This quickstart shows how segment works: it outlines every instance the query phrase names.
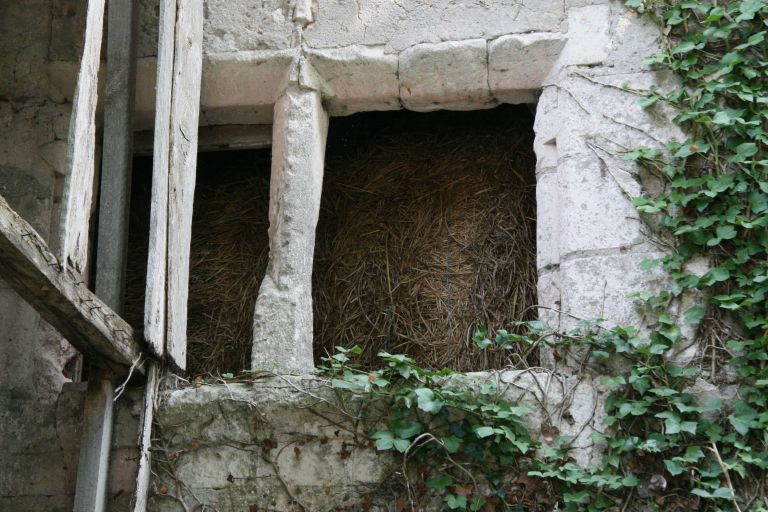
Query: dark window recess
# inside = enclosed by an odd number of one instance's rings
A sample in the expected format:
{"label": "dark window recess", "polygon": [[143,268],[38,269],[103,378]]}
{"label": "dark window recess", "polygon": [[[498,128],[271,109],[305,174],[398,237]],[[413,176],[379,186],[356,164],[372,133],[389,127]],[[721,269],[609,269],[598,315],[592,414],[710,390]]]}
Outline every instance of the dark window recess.
{"label": "dark window recess", "polygon": [[[336,346],[360,345],[364,350],[363,362],[376,366],[376,352],[407,353],[428,367],[468,371],[502,367],[520,362],[519,357],[503,351],[479,351],[471,340],[477,322],[496,328],[513,329],[513,321],[535,319],[536,288],[535,245],[535,157],[533,153],[533,116],[528,108],[504,106],[488,111],[419,113],[406,112],[370,113],[331,119],[320,220],[317,232],[313,282],[315,353],[316,361]],[[536,363],[534,354],[527,363]]]}
{"label": "dark window recess", "polygon": [[[268,254],[268,215],[270,160],[270,150],[199,153],[195,194],[191,246],[188,309],[188,346],[187,367],[189,375],[237,372],[250,367],[253,314],[257,293],[266,269]],[[142,328],[148,239],[151,180],[151,157],[140,157],[135,159],[130,228],[128,284],[126,303],[126,318],[135,327]]]}

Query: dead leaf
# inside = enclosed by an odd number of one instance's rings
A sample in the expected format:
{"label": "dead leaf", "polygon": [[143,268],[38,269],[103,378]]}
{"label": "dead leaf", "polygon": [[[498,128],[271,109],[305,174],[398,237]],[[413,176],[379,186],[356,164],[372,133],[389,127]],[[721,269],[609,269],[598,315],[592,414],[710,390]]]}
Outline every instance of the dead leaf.
{"label": "dead leaf", "polygon": [[455,494],[460,495],[466,497],[470,496],[472,493],[472,487],[469,485],[462,485],[456,484],[453,486],[453,490]]}
{"label": "dead leaf", "polygon": [[542,439],[547,443],[551,443],[560,433],[559,428],[548,423],[543,423],[541,426],[541,431]]}

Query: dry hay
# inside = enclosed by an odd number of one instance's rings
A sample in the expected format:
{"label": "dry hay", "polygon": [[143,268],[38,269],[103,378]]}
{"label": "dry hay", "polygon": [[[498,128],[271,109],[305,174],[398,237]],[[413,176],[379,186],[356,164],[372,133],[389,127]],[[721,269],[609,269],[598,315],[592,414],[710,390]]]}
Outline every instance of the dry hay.
{"label": "dry hay", "polygon": [[530,114],[523,110],[503,108],[488,112],[420,114],[377,114],[392,122],[374,130],[365,120],[345,120],[332,126],[327,155],[322,208],[315,255],[314,279],[315,347],[317,357],[333,350],[333,346],[359,344],[364,350],[363,361],[376,365],[375,354],[381,350],[412,355],[423,365],[467,371],[503,367],[510,363],[509,353],[478,351],[471,340],[477,320],[492,329],[509,327],[513,321],[533,318],[536,299],[535,243],[535,183]]}
{"label": "dry hay", "polygon": [[[256,296],[267,265],[268,247],[269,151],[243,151],[227,153],[207,153],[199,155],[191,240],[187,335],[188,339],[187,368],[190,374],[236,372],[249,368],[252,343],[252,324]],[[140,185],[133,196],[131,236],[136,237],[129,265],[129,277],[131,266],[143,265],[143,271],[138,267],[129,282],[126,304],[126,314],[134,325],[141,319],[143,308],[143,289],[146,267],[146,253],[148,194],[145,186]],[[138,254],[143,244],[143,254]],[[139,241],[141,231],[144,239]]]}

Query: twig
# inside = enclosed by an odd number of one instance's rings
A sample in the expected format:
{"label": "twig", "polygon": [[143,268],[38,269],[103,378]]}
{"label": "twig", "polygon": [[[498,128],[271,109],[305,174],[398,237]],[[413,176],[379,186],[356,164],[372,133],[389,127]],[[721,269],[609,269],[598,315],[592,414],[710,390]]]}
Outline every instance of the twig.
{"label": "twig", "polygon": [[715,442],[712,442],[711,447],[712,448],[706,447],[714,454],[717,461],[723,471],[727,487],[731,490],[731,493],[733,497],[732,500],[737,512],[742,512],[739,506],[737,499],[727,466],[725,464],[720,455]]}
{"label": "twig", "polygon": [[112,402],[116,402],[123,393],[126,387],[129,382],[134,371],[139,365],[143,363],[142,359],[144,358],[143,353],[140,353],[130,367],[128,375],[121,385],[115,390],[115,395]]}

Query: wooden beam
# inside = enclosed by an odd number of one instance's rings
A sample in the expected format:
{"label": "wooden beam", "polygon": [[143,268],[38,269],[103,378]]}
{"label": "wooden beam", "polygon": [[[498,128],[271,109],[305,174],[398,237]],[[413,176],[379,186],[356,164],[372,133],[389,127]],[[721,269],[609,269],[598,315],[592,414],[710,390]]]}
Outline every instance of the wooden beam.
{"label": "wooden beam", "polygon": [[86,274],[88,259],[88,250],[89,226],[93,195],[95,168],[95,114],[97,103],[98,74],[102,41],[104,10],[104,0],[89,0],[87,11],[84,47],[74,99],[69,134],[69,143],[67,157],[67,172],[63,198],[62,223],[59,246],[61,262],[72,267],[82,275]]}
{"label": "wooden beam", "polygon": [[145,299],[144,336],[155,355],[163,357],[165,349],[167,302],[167,264],[169,151],[169,135],[171,119],[171,106],[173,87],[173,72],[176,20],[176,0],[160,0],[159,23],[156,106],[154,138],[153,169],[148,260]]}
{"label": "wooden beam", "polygon": [[186,0],[178,4],[174,67],[173,91],[171,109],[168,200],[168,232],[167,333],[166,350],[172,362],[182,370],[186,367],[187,305],[190,245],[191,237],[192,211],[195,188],[202,60],[203,18],[203,0]]}
{"label": "wooden beam", "polygon": [[111,379],[101,371],[96,374],[89,377],[84,407],[83,430],[80,449],[75,497],[74,512],[103,512],[106,508],[107,483],[112,434],[114,385]]}
{"label": "wooden beam", "polygon": [[160,370],[158,365],[155,361],[148,363],[146,386],[144,396],[144,405],[141,417],[141,429],[139,439],[140,454],[135,493],[132,512],[146,512],[148,500],[151,472],[151,436],[156,397],[158,387]]}
{"label": "wooden beam", "polygon": [[95,288],[97,296],[118,314],[122,314],[124,301],[133,154],[133,121],[136,68],[136,54],[137,0],[109,0],[108,17],[107,60],[107,76],[104,109],[104,127],[99,206]]}
{"label": "wooden beam", "polygon": [[[218,125],[216,126],[200,126],[198,132],[198,153],[210,152],[261,149],[271,148],[272,136],[272,125]],[[153,154],[153,144],[154,132],[150,130],[138,131],[134,134],[134,155],[143,156]]]}
{"label": "wooden beam", "polygon": [[49,323],[80,351],[119,365],[130,365],[140,357],[140,348],[134,337],[133,329],[90,291],[82,281],[77,271],[60,263],[36,231],[14,211],[10,207],[4,198],[0,195],[0,275]]}

